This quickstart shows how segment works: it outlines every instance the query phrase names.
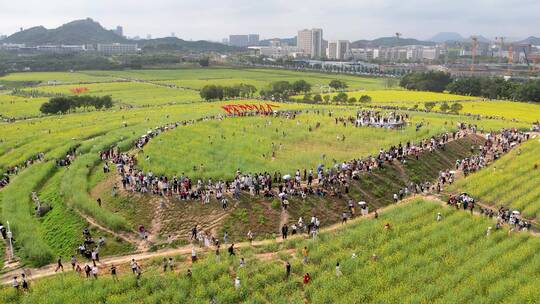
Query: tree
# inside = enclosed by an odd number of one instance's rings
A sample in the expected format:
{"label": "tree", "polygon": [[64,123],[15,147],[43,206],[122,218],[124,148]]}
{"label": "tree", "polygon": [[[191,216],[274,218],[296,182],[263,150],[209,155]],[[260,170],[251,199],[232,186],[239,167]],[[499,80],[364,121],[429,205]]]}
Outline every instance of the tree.
{"label": "tree", "polygon": [[329,103],[331,98],[330,95],[324,95],[324,97],[323,98],[326,103]]}
{"label": "tree", "polygon": [[443,112],[447,112],[450,108],[450,107],[446,101],[442,103],[440,107],[440,111]]}
{"label": "tree", "polygon": [[207,85],[202,88],[200,92],[200,96],[204,99],[208,101],[211,100],[215,100],[217,99],[222,100],[224,96],[224,91],[223,87],[214,85]]}
{"label": "tree", "polygon": [[311,84],[304,80],[296,80],[292,85],[292,89],[295,93],[299,94],[300,93],[307,93],[311,91]]}
{"label": "tree", "polygon": [[540,80],[529,80],[520,86],[517,90],[515,94],[516,99],[522,101],[540,102]]}
{"label": "tree", "polygon": [[359,102],[364,103],[366,103],[371,102],[372,98],[368,95],[363,95],[359,98]]}
{"label": "tree", "polygon": [[312,101],[312,95],[308,93],[303,96],[303,101]]}
{"label": "tree", "polygon": [[438,92],[443,92],[447,87],[451,80],[450,74],[442,72],[428,71],[430,72],[412,72],[407,74],[402,78],[400,82],[400,86],[410,90],[416,90]]}
{"label": "tree", "polygon": [[257,88],[254,85],[241,83],[242,84],[238,85],[241,97],[253,97],[253,95],[257,92]]}
{"label": "tree", "polygon": [[201,67],[208,67],[210,65],[210,61],[208,57],[204,57],[200,59],[199,60],[198,62]]}
{"label": "tree", "polygon": [[431,111],[436,105],[436,103],[434,102],[426,102],[425,101],[424,106],[427,111]]}
{"label": "tree", "polygon": [[51,98],[48,102],[43,103],[40,107],[40,111],[45,114],[57,114],[59,113],[64,114],[72,110],[82,107],[86,110],[89,107],[93,107],[98,110],[105,108],[110,108],[113,106],[113,102],[111,96],[86,96],[64,96]]}
{"label": "tree", "polygon": [[348,98],[348,95],[346,93],[342,92],[340,92],[332,98],[332,101],[335,102],[347,102]]}
{"label": "tree", "polygon": [[347,88],[348,87],[347,83],[341,80],[332,80],[329,84],[329,86],[335,90],[342,90]]}
{"label": "tree", "polygon": [[385,82],[385,88],[392,88],[398,85],[398,81],[394,78],[385,78],[384,84]]}
{"label": "tree", "polygon": [[463,105],[459,103],[455,102],[457,103],[453,103],[450,107],[450,112],[457,114],[459,114],[459,112],[463,109]]}
{"label": "tree", "polygon": [[353,104],[357,102],[357,99],[354,97],[350,97],[348,100],[349,103]]}
{"label": "tree", "polygon": [[315,96],[314,94],[313,100],[318,103],[322,102],[323,100],[322,96],[320,94],[316,94]]}

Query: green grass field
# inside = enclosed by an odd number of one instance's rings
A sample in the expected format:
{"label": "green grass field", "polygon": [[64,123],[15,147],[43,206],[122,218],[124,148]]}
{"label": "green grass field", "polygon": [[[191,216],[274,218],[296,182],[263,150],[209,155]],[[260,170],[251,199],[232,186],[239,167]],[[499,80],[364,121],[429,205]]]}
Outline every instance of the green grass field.
{"label": "green grass field", "polygon": [[71,90],[79,87],[83,87],[89,90],[83,94],[100,96],[111,95],[114,102],[125,105],[138,106],[152,106],[164,104],[174,104],[187,103],[201,101],[199,92],[193,90],[173,89],[146,83],[124,82],[112,82],[110,83],[98,83],[79,85],[67,85],[45,86],[37,88],[38,91],[49,93],[57,93],[69,95],[75,95]]}
{"label": "green grass field", "polygon": [[495,162],[488,168],[473,174],[455,183],[450,190],[467,192],[477,199],[482,203],[498,207],[502,206],[519,209],[526,217],[533,218],[537,220],[540,219],[540,195],[536,190],[540,185],[540,169],[534,167],[540,165],[540,143],[536,137]]}
{"label": "green grass field", "polygon": [[[232,179],[237,169],[247,173],[255,173],[264,170],[272,173],[278,171],[283,174],[293,174],[296,169],[316,169],[319,164],[324,164],[328,168],[339,162],[366,157],[400,142],[415,141],[456,129],[458,121],[476,123],[486,130],[497,130],[509,124],[495,120],[487,120],[475,121],[465,117],[411,112],[411,124],[402,130],[393,130],[378,128],[356,128],[352,125],[335,124],[334,117],[346,117],[355,115],[357,108],[335,110],[333,117],[329,117],[327,113],[318,115],[313,113],[299,115],[296,120],[276,118],[256,118],[226,119],[222,121],[212,121],[180,128],[161,135],[143,148],[144,152],[137,158],[142,169],[158,174],[177,175],[184,173],[191,177],[197,178]],[[426,126],[419,131],[415,131],[415,124],[423,122]],[[318,130],[314,127],[319,121],[322,125]],[[343,136],[345,134],[345,141],[337,140]],[[275,159],[271,158],[274,149]],[[310,126],[314,131],[309,131]]]}
{"label": "green grass field", "polygon": [[20,118],[34,116],[38,116],[42,113],[39,111],[40,105],[49,100],[47,98],[30,98],[8,95],[8,92],[0,92],[0,115],[5,117],[16,118]]}
{"label": "green grass field", "polygon": [[292,81],[303,79],[307,81],[313,85],[316,91],[320,85],[327,85],[332,79],[339,79],[343,80],[348,84],[350,88],[359,89],[381,89],[384,85],[383,79],[343,75],[316,73],[299,72],[283,70],[241,68],[236,69],[224,68],[208,68],[206,69],[189,69],[167,70],[146,70],[85,72],[90,75],[137,79],[149,81],[159,81],[170,84],[197,89],[202,88],[205,84],[227,85],[243,83],[248,83],[256,85],[258,89],[263,87],[274,81]]}
{"label": "green grass field", "polygon": [[114,80],[115,79],[108,76],[102,75],[96,76],[92,75],[82,72],[25,72],[23,73],[14,73],[6,75],[7,76],[0,77],[0,81],[19,82],[27,82],[34,81],[39,82],[43,84],[47,84],[48,82],[63,83],[80,83],[103,82]]}
{"label": "green grass field", "polygon": [[[193,277],[189,278],[185,275],[188,264],[177,262],[177,273],[160,274],[160,259],[151,260],[146,266],[138,287],[129,269],[122,269],[119,282],[113,282],[106,269],[102,269],[98,280],[79,278],[70,273],[30,283],[30,293],[24,294],[7,287],[0,291],[0,298],[3,303],[134,303],[206,303],[213,301],[221,303],[470,303],[534,303],[540,296],[537,271],[540,266],[540,255],[537,250],[540,239],[524,234],[508,236],[504,229],[486,237],[485,230],[495,222],[461,211],[442,207],[437,203],[419,200],[403,206],[392,208],[381,214],[378,220],[364,220],[336,233],[322,233],[316,241],[294,240],[284,244],[252,249],[240,249],[236,258],[223,257],[218,262],[210,252],[192,267]],[[300,251],[303,246],[308,246],[309,260],[306,265],[302,264]],[[277,252],[271,260],[260,260],[260,254],[269,250]],[[291,277],[286,279],[284,265],[286,259],[292,263]],[[302,284],[302,277],[308,271],[312,279],[309,284]],[[246,267],[238,268],[239,257],[246,257]],[[240,288],[236,290],[232,282],[237,275],[240,279]],[[341,267],[342,276],[336,276],[335,266],[338,261]],[[434,220],[438,211],[444,216],[441,222]],[[382,229],[385,222],[391,223],[392,230]],[[294,258],[287,253],[286,248],[294,248]],[[186,256],[177,256],[175,261],[185,261]],[[375,263],[371,258],[374,253],[379,257]]]}
{"label": "green grass field", "polygon": [[[400,91],[381,91],[384,79],[276,70],[211,68],[204,69],[122,71],[96,71],[69,73],[27,73],[11,74],[2,78],[7,81],[42,81],[43,85],[24,89],[69,94],[71,88],[83,86],[90,89],[89,94],[110,95],[121,104],[137,106],[130,109],[113,108],[106,111],[81,112],[28,119],[23,118],[36,115],[43,98],[30,99],[8,95],[4,91],[0,96],[0,115],[21,118],[13,123],[0,123],[0,168],[2,173],[41,152],[45,153],[45,161],[32,165],[15,176],[11,176],[12,182],[0,191],[0,221],[10,220],[16,241],[16,254],[24,265],[44,265],[54,260],[56,255],[68,255],[80,240],[81,231],[87,224],[81,214],[116,233],[132,234],[137,225],[152,223],[150,215],[137,222],[140,213],[153,211],[151,204],[135,211],[136,205],[148,202],[143,196],[132,200],[127,196],[99,209],[91,192],[105,177],[98,174],[102,164],[98,152],[116,145],[126,152],[133,147],[133,141],[149,130],[169,123],[223,113],[221,106],[230,102],[202,102],[196,90],[208,83],[227,85],[246,82],[262,87],[274,81],[305,79],[314,85],[314,91],[318,90],[318,85],[337,78],[345,80],[351,89],[369,89],[377,98],[371,104],[384,105],[402,101],[408,105],[426,101],[454,100],[453,95]],[[488,119],[477,120],[462,115],[410,112],[412,125],[399,131],[336,125],[331,117],[313,114],[313,109],[332,111],[338,116],[347,116],[355,113],[359,106],[315,105],[296,103],[282,103],[279,110],[302,109],[312,111],[293,121],[276,118],[228,118],[222,121],[209,121],[179,128],[153,139],[138,158],[140,167],[157,173],[176,174],[184,173],[192,177],[231,178],[237,168],[245,172],[278,171],[284,174],[305,168],[316,168],[319,162],[332,167],[333,162],[361,158],[398,143],[424,138],[454,129],[457,122],[475,123],[485,130],[498,130],[503,127],[528,128],[538,112],[535,105],[517,103],[489,104],[474,109],[486,116],[500,110],[505,115],[520,115],[520,122]],[[389,199],[388,193],[400,186],[398,168],[361,181],[362,187],[370,187],[369,194],[380,207]],[[261,225],[265,233],[275,229],[271,221],[264,222],[264,217],[279,214],[269,203],[246,205],[247,199],[238,206],[255,214],[253,222]],[[448,164],[445,154],[429,163],[404,169],[411,180],[419,181],[425,177],[430,177]],[[102,255],[120,254],[133,251],[133,245],[120,241],[112,235],[94,228],[95,233],[102,234],[110,240]],[[30,193],[36,192],[55,208],[43,218],[35,218]],[[54,161],[76,146],[78,155],[69,169],[55,167]],[[178,205],[183,218],[169,217],[163,227],[172,230],[191,216],[182,205]],[[326,202],[313,200],[302,205],[293,216],[305,215]],[[232,226],[235,220],[245,220],[245,212],[241,210],[231,216],[224,224]],[[191,88],[183,90],[163,87],[159,83],[171,83]],[[359,198],[364,194],[359,186],[350,191]],[[421,121],[426,125],[419,132],[415,131],[414,124]],[[334,205],[327,204],[320,214],[329,214]],[[321,121],[321,128],[309,133],[308,128]],[[45,85],[50,79],[66,83],[62,85]],[[276,160],[271,160],[272,141],[276,147]],[[160,82],[155,84],[138,82],[133,79]],[[346,141],[337,141],[337,135],[346,137]],[[205,169],[192,170],[202,163]],[[334,214],[331,220],[338,220]]]}

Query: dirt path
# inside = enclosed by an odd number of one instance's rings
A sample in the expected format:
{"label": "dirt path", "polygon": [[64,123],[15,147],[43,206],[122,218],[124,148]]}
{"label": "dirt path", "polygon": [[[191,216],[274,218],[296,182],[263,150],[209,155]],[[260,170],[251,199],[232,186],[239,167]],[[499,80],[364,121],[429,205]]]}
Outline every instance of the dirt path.
{"label": "dirt path", "polygon": [[75,209],[72,209],[78,214],[92,226],[96,227],[97,228],[123,240],[129,243],[134,245],[140,250],[141,241],[137,239],[134,235],[131,235],[127,233],[118,233],[108,228],[103,226],[98,223],[91,217],[90,217]]}
{"label": "dirt path", "polygon": [[[103,258],[98,266],[105,267],[113,263],[116,265],[129,264],[132,258],[138,261],[177,255],[186,255],[191,254],[192,245],[187,245],[182,247],[173,249],[165,249],[154,252],[143,252],[119,256],[114,256]],[[0,276],[0,284],[9,284],[13,275],[19,275],[23,271],[29,274],[29,279],[36,279],[51,276],[56,274],[55,269],[57,264],[52,264],[36,269],[19,269],[8,272]],[[322,228],[320,233],[328,233],[337,231],[349,227],[350,225],[373,217],[373,213],[367,216],[362,216],[349,220],[349,224],[345,225],[338,223]],[[255,241],[251,244],[248,242],[236,243],[235,247],[240,249],[252,246],[261,246],[284,242],[280,237],[275,239],[268,239],[259,241]],[[394,208],[398,205],[402,205],[407,203],[416,198],[416,196],[412,196],[396,204],[388,206],[383,209],[379,210],[379,213]],[[209,252],[213,251],[213,247],[207,248],[196,247],[198,252]],[[308,237],[304,234],[297,234],[287,239],[300,239]]]}
{"label": "dirt path", "polygon": [[284,208],[282,208],[281,211],[280,218],[279,229],[279,233],[281,233],[281,227],[282,227],[286,224],[288,224],[289,220],[289,215],[288,211]]}
{"label": "dirt path", "polygon": [[[129,264],[132,258],[139,261],[148,259],[179,255],[189,255],[194,245],[187,245],[182,247],[174,249],[165,249],[154,252],[144,252],[120,256],[113,256],[102,259],[98,266],[105,268],[112,263],[118,265]],[[6,285],[10,283],[13,276],[18,275],[24,271],[32,280],[46,277],[56,274],[55,269],[57,264],[52,264],[36,269],[20,269],[8,272],[0,276],[0,283]],[[419,198],[423,198],[438,202],[443,206],[449,208],[446,203],[437,196],[430,194],[424,195],[413,195],[397,203],[378,210],[379,214],[386,212],[399,206],[405,205]],[[322,228],[320,233],[333,233],[347,228],[362,221],[370,219],[374,217],[374,212],[366,216],[360,216],[350,220],[347,224],[338,223]],[[280,238],[268,239],[260,241],[255,241],[251,244],[248,242],[237,243],[236,247],[240,249],[255,246],[254,247],[285,242]],[[280,253],[285,252],[294,255],[295,249],[286,249],[273,252],[264,253],[255,255],[258,259],[265,261],[276,259]],[[288,239],[301,239],[307,237],[304,233],[288,237]],[[213,251],[213,247],[207,248],[196,247],[198,252],[209,252]],[[540,234],[536,232],[528,232],[532,235],[539,236]],[[475,214],[480,215],[477,211]]]}

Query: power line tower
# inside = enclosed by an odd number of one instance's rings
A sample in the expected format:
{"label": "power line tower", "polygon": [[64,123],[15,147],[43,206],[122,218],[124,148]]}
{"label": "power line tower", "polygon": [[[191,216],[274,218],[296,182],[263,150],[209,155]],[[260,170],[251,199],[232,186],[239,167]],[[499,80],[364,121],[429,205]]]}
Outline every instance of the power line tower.
{"label": "power line tower", "polygon": [[512,72],[513,58],[513,47],[512,43],[510,43],[508,49],[508,57],[507,74],[508,76],[512,76]]}
{"label": "power line tower", "polygon": [[471,72],[474,72],[475,70],[475,66],[477,54],[478,40],[479,39],[475,36],[473,36],[471,37],[472,41],[472,52],[471,50],[472,60],[471,66],[470,68]]}

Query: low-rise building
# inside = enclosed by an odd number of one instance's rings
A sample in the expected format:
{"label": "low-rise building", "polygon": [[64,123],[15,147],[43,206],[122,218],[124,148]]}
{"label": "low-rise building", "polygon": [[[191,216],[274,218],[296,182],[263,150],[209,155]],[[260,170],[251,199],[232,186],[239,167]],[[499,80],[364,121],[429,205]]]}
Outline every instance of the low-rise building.
{"label": "low-rise building", "polygon": [[101,53],[108,54],[123,54],[136,53],[140,50],[139,49],[137,44],[126,44],[115,43],[111,44],[97,44],[96,50]]}

